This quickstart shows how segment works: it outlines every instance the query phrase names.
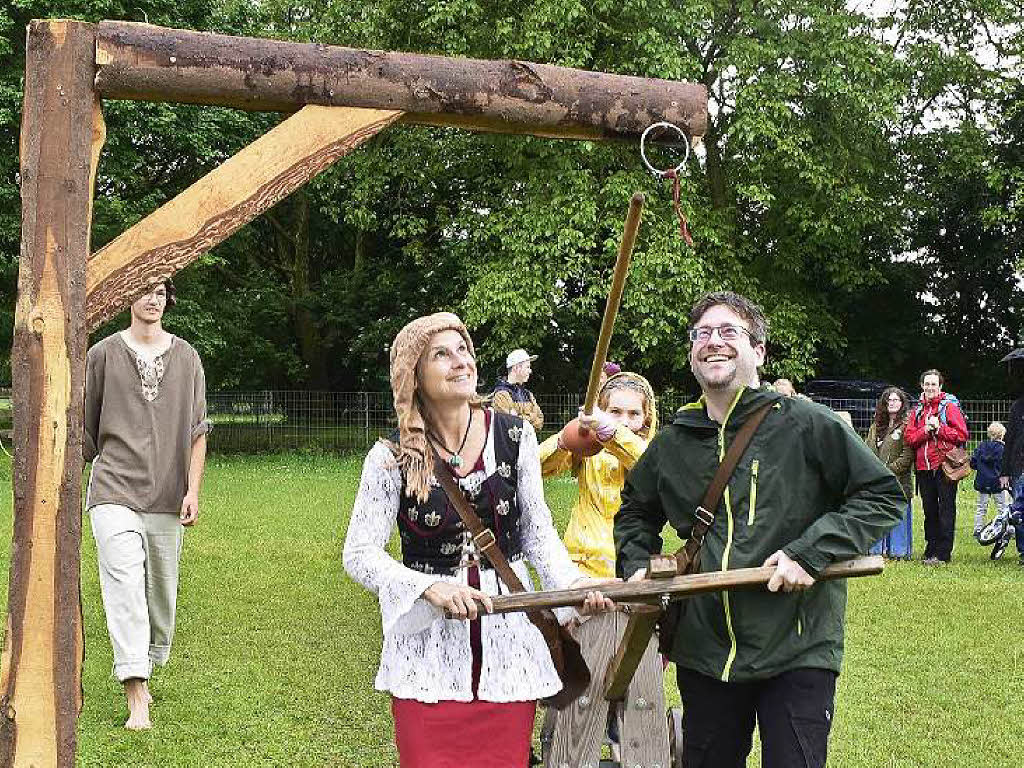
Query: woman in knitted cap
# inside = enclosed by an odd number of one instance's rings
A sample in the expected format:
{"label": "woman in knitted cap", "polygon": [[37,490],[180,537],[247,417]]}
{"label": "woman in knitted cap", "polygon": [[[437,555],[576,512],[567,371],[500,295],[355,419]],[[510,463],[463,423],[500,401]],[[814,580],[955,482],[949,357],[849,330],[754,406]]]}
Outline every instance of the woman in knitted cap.
{"label": "woman in knitted cap", "polygon": [[[597,408],[588,420],[581,416],[581,422],[589,423],[604,448],[595,455],[583,458],[576,473],[578,480],[578,496],[565,535],[565,543],[572,559],[583,573],[597,577],[610,577],[615,575],[615,549],[613,537],[613,519],[620,506],[620,496],[628,470],[632,468],[657,430],[657,411],[653,390],[645,378],[636,373],[622,372],[610,376],[599,391]],[[543,476],[547,477],[569,470],[573,465],[573,455],[564,449],[560,432],[547,439],[540,447]]]}
{"label": "woman in knitted cap", "polygon": [[[384,638],[375,688],[390,692],[401,767],[434,768],[451,765],[479,765],[482,752],[487,754],[487,766],[521,768],[528,763],[536,700],[558,693],[561,684],[542,635],[522,612],[479,618],[476,599],[490,611],[489,596],[509,591],[483,559],[477,557],[459,516],[435,478],[435,472],[451,472],[484,524],[493,531],[498,545],[523,583],[531,584],[525,561],[530,561],[546,589],[596,585],[596,580],[582,577],[559,540],[544,499],[534,428],[517,417],[485,409],[476,393],[477,375],[473,343],[458,316],[439,313],[413,320],[398,333],[391,348],[391,380],[399,428],[386,441],[379,442],[367,456],[344,547],[344,565],[349,575],[379,596]],[[615,606],[599,592],[591,592],[582,611],[611,610]],[[402,560],[396,560],[385,549],[396,523],[400,533]],[[435,467],[430,444],[436,448],[445,466]],[[559,617],[568,621],[572,610]]]}

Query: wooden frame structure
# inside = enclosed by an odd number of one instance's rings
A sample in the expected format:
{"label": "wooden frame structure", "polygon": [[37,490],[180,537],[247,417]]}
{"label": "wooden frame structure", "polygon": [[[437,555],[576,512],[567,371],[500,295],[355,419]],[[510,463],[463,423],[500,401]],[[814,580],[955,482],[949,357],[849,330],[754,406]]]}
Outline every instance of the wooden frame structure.
{"label": "wooden frame structure", "polygon": [[[133,23],[36,20],[28,26],[21,152],[23,219],[12,364],[15,433],[14,520],[6,636],[0,673],[0,766],[72,766],[75,762],[77,717],[82,704],[81,671],[84,647],[80,598],[81,494],[85,359],[89,331],[130,304],[149,285],[178,271],[391,123],[405,122],[570,139],[634,138],[653,121],[671,120],[694,139],[705,134],[708,95],[700,85],[583,71],[518,61],[481,61],[362,50],[183,31]],[[282,123],[96,253],[90,255],[90,228],[95,174],[105,136],[101,106],[103,98],[183,102],[295,113]]]}

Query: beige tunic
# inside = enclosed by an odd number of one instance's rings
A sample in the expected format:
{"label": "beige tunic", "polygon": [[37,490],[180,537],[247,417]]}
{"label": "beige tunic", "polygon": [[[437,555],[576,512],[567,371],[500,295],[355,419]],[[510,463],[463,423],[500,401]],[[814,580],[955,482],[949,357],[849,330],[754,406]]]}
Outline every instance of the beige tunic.
{"label": "beige tunic", "polygon": [[178,514],[187,488],[192,442],[211,428],[206,412],[205,377],[199,355],[188,343],[174,336],[170,346],[153,364],[145,366],[145,383],[136,354],[117,333],[95,344],[88,352],[86,371],[86,408],[83,445],[84,459],[93,463],[86,503],[87,508],[102,504],[120,504],[139,512]]}

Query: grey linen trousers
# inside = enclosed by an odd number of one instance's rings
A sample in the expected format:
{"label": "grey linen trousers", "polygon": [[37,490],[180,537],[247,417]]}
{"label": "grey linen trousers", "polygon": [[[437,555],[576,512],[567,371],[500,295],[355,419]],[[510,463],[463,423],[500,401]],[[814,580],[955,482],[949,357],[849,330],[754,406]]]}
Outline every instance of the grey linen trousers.
{"label": "grey linen trousers", "polygon": [[114,674],[120,682],[132,678],[149,679],[154,665],[163,666],[168,660],[174,632],[179,565],[183,538],[182,525],[176,515],[139,513],[127,507],[111,504],[100,504],[89,509],[93,534],[97,545],[99,573],[103,603],[114,656]]}

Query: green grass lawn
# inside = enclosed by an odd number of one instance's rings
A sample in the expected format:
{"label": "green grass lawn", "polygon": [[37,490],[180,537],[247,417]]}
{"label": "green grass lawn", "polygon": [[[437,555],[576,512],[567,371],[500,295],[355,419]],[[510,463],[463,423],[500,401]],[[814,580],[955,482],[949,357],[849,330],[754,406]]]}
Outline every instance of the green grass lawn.
{"label": "green grass lawn", "polygon": [[[176,642],[170,664],[153,679],[155,729],[135,735],[121,729],[126,713],[119,686],[110,676],[112,657],[105,630],[91,532],[84,532],[82,587],[86,626],[85,705],[80,724],[80,764],[86,766],[395,766],[388,697],[372,690],[380,643],[379,615],[374,597],[344,577],[339,557],[361,465],[360,458],[268,456],[210,459],[199,525],[186,534]],[[970,540],[974,491],[961,491],[955,565],[930,570],[917,563],[892,563],[883,576],[851,582],[846,654],[830,751],[830,766],[851,767],[1021,766],[1018,727],[1023,686],[1024,569],[1017,566],[1013,546],[1003,562],[989,562],[987,551]],[[0,571],[6,579],[11,517],[11,461],[0,455]],[[549,500],[563,529],[575,490],[573,482],[558,479],[548,484]],[[918,511],[915,540],[918,552],[923,542]]]}

